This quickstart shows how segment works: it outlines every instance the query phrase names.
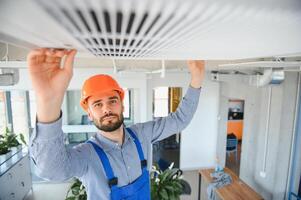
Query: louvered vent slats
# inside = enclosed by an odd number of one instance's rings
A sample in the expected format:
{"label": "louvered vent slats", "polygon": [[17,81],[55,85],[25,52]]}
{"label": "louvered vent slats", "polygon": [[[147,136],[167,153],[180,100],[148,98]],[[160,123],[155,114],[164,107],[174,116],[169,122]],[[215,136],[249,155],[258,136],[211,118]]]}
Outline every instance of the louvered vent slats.
{"label": "louvered vent slats", "polygon": [[175,1],[171,3],[167,1],[124,1],[114,1],[94,0],[86,1],[78,0],[60,1],[56,0],[52,1],[36,0],[40,5],[63,26],[88,50],[96,56],[134,57],[146,57],[160,53],[160,51],[174,45],[184,39],[186,33],[181,33],[186,30],[187,22],[194,22],[195,18],[186,19],[194,6],[192,2],[188,4],[181,5],[179,1]]}
{"label": "louvered vent slats", "polygon": [[[225,53],[225,57],[227,57],[226,47],[232,44],[235,48],[244,50],[243,58],[247,52],[248,47],[265,49],[261,41],[273,41],[270,36],[279,20],[283,24],[289,24],[289,20],[297,16],[297,12],[293,10],[290,16],[281,11],[281,5],[275,6],[271,12],[268,11],[269,5],[251,1],[243,1],[242,5],[238,5],[236,1],[222,1],[176,0],[55,0],[51,1],[43,0],[34,0],[51,16],[91,53],[96,56],[108,56],[128,58],[160,58],[164,57],[168,58],[187,57],[198,57],[200,46],[206,46],[211,56],[215,50],[219,54],[223,53],[221,47]],[[241,37],[238,44],[234,43],[237,36]],[[295,24],[300,24],[300,19],[296,19]],[[239,51],[235,50],[235,55],[239,55]],[[251,47],[257,42],[257,46]],[[293,34],[296,35],[297,29]]]}

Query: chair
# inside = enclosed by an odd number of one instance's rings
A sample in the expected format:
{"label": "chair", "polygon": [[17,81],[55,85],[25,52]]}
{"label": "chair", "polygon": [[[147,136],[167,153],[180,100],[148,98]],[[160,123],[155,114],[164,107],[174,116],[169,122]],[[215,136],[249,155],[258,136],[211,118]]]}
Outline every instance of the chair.
{"label": "chair", "polygon": [[160,169],[160,170],[164,171],[169,167],[171,163],[161,158],[160,158],[157,163],[158,163],[158,165]]}
{"label": "chair", "polygon": [[181,184],[183,189],[181,195],[191,195],[191,187],[189,183],[187,181],[182,179]]}
{"label": "chair", "polygon": [[226,150],[227,156],[230,156],[230,153],[235,153],[235,162],[239,161],[238,160],[237,149],[238,142],[237,138],[227,138],[227,143]]}
{"label": "chair", "polygon": [[296,199],[297,200],[301,200],[301,197],[296,194],[292,192],[291,191],[288,199],[289,200]]}

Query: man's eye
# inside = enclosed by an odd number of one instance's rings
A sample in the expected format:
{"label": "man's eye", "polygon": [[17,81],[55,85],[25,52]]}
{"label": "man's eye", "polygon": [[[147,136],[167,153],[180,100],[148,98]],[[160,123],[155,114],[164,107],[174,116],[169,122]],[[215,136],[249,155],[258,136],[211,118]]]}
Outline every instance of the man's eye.
{"label": "man's eye", "polygon": [[117,101],[115,100],[111,100],[111,103],[117,103]]}
{"label": "man's eye", "polygon": [[97,107],[101,106],[101,103],[97,103],[93,105],[95,106],[93,107]]}

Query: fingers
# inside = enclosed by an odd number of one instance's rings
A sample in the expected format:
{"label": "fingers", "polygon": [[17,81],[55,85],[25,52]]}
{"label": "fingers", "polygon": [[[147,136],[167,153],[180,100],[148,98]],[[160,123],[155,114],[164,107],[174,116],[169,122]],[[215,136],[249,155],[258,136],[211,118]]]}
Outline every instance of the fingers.
{"label": "fingers", "polygon": [[205,61],[203,60],[188,60],[187,63],[190,70],[196,69],[200,70],[204,70],[205,66]]}
{"label": "fingers", "polygon": [[62,58],[65,54],[66,50],[62,49],[63,50],[57,49],[52,49],[42,48],[40,49],[35,49],[30,52],[27,56],[27,60],[29,64],[32,64],[45,62],[49,63],[56,62],[54,63],[60,62],[60,59],[57,58]]}
{"label": "fingers", "polygon": [[47,49],[46,52],[47,58],[46,56],[45,62],[48,63],[56,63],[54,64],[60,63],[63,56],[66,55],[67,50],[63,49]]}
{"label": "fingers", "polygon": [[187,63],[189,65],[193,64],[195,62],[192,60],[188,60]]}
{"label": "fingers", "polygon": [[57,57],[62,58],[67,52],[67,50],[65,49],[47,49],[46,51],[46,55],[50,57]]}
{"label": "fingers", "polygon": [[35,49],[31,51],[30,52],[27,56],[27,59],[30,59],[36,56],[39,56],[45,54],[46,49]]}
{"label": "fingers", "polygon": [[34,49],[36,50],[32,50],[27,56],[27,61],[29,64],[29,65],[34,63],[39,62],[44,59],[45,59],[45,53],[46,49]]}
{"label": "fingers", "polygon": [[59,63],[64,56],[67,55],[67,58],[71,50],[69,51],[65,49],[47,49],[45,53],[47,56],[45,62],[50,63]]}
{"label": "fingers", "polygon": [[56,64],[60,64],[61,60],[61,58],[59,57],[55,57],[47,56],[45,59],[45,63],[47,63],[52,64],[50,63]]}
{"label": "fingers", "polygon": [[62,59],[66,54],[65,64],[64,62],[64,68],[67,70],[72,71],[74,58],[77,51],[75,50],[58,49],[42,48],[41,49],[37,49],[33,50],[28,54],[27,59],[28,64],[30,67],[39,65],[44,64],[52,64],[55,66],[59,66]]}
{"label": "fingers", "polygon": [[189,60],[186,62],[190,65],[195,65],[193,64],[198,65],[204,65],[205,63],[205,61],[203,60]]}
{"label": "fingers", "polygon": [[74,58],[77,52],[74,48],[72,51],[71,49],[68,53],[67,51],[67,56],[64,63],[64,69],[68,71],[68,72],[72,72],[73,68]]}

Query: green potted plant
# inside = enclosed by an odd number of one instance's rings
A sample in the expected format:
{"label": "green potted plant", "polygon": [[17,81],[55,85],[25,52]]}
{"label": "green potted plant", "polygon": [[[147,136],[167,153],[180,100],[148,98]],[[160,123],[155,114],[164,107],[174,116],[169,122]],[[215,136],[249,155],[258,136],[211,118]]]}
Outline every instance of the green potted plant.
{"label": "green potted plant", "polygon": [[18,139],[18,137],[20,138],[21,142],[25,145],[26,145],[25,138],[24,140],[24,136],[21,132],[19,135],[13,134],[15,133],[10,132],[8,128],[5,129],[5,134],[2,136],[4,141],[7,143],[8,148],[10,148],[17,147],[18,149],[21,148],[21,144]]}
{"label": "green potted plant", "polygon": [[181,169],[173,168],[173,162],[167,169],[163,171],[158,168],[157,166],[153,166],[150,176],[151,176],[151,199],[154,200],[178,200],[180,199],[180,195],[183,194],[183,188],[186,183],[183,182],[185,182],[182,178],[182,173]]}
{"label": "green potted plant", "polygon": [[10,155],[11,151],[8,146],[6,142],[3,138],[4,138],[1,134],[0,137],[0,163],[1,163],[7,160]]}
{"label": "green potted plant", "polygon": [[2,162],[6,160],[10,157],[11,157],[12,153],[17,152],[23,147],[19,141],[19,140],[25,145],[26,145],[25,138],[24,140],[24,135],[22,134],[17,135],[9,131],[10,130],[6,127],[4,134],[0,135],[0,152],[1,162]]}
{"label": "green potted plant", "polygon": [[79,179],[75,179],[74,183],[71,186],[67,192],[67,194],[65,200],[87,200],[87,196],[85,188],[82,183]]}
{"label": "green potted plant", "polygon": [[5,141],[1,140],[0,141],[0,155],[2,155],[6,154],[10,151]]}

